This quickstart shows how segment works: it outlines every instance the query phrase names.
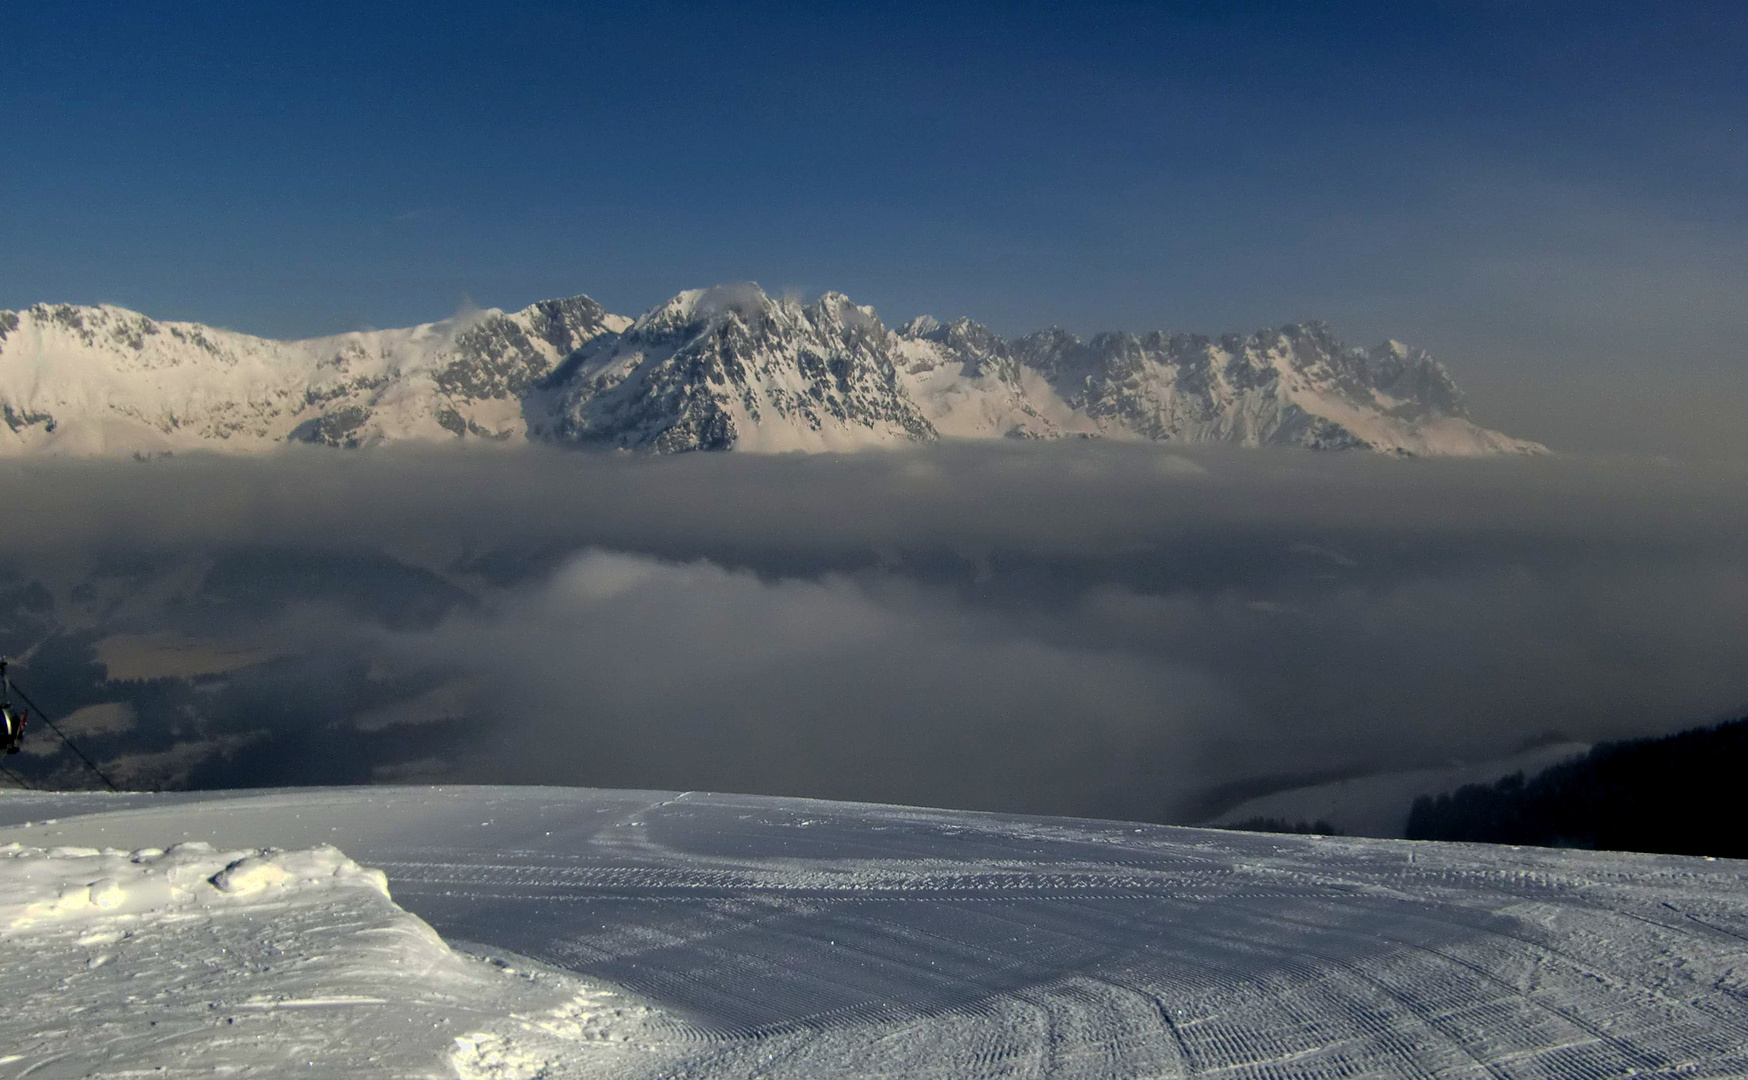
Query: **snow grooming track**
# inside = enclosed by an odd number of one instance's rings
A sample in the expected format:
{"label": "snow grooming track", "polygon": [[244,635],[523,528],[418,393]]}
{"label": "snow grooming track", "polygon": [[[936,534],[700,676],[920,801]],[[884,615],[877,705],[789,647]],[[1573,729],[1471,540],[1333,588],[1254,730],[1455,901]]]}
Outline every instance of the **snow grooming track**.
{"label": "snow grooming track", "polygon": [[651,1012],[612,989],[563,973],[527,971],[454,952],[426,923],[393,904],[382,872],[361,867],[336,849],[218,851],[202,841],[130,851],[63,846],[47,849],[0,843],[0,963],[6,998],[0,1077],[91,1077],[164,1073],[177,1076],[536,1076],[558,1061],[574,1076],[616,1066]]}
{"label": "snow grooming track", "polygon": [[127,846],[182,838],[222,845],[335,843],[385,871],[397,900],[441,932],[505,959],[529,1002],[477,998],[449,1053],[450,1075],[502,1078],[613,1075],[690,1077],[1222,1077],[1283,1080],[1361,1076],[1581,1080],[1621,1076],[1748,1077],[1748,864],[1685,858],[1250,834],[741,796],[521,788],[375,788],[161,797],[21,793],[0,797],[0,843]]}

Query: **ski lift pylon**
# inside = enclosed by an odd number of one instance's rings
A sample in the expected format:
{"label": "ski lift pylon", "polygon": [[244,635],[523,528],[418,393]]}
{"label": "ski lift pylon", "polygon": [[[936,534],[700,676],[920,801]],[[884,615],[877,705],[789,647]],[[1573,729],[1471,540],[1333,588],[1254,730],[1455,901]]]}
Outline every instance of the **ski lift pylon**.
{"label": "ski lift pylon", "polygon": [[4,659],[0,659],[0,729],[0,746],[7,755],[17,754],[20,750],[23,735],[28,718],[28,710],[16,706],[12,700],[12,688],[7,668],[9,663]]}

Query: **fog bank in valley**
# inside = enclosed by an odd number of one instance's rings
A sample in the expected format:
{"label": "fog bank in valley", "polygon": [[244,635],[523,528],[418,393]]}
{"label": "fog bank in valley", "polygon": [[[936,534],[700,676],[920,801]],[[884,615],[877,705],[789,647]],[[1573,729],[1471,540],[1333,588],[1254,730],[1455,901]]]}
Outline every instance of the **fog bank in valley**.
{"label": "fog bank in valley", "polygon": [[[804,457],[714,455],[655,460],[554,452],[294,453],[268,458],[10,464],[0,473],[3,648],[23,657],[19,677],[126,778],[175,786],[425,779],[733,790],[1180,821],[1202,819],[1248,794],[1303,780],[1495,758],[1554,735],[1579,741],[1666,731],[1748,708],[1748,474],[1649,462],[1568,459],[1459,462],[1078,443]],[[19,768],[42,781],[79,779],[72,764],[43,744]]]}

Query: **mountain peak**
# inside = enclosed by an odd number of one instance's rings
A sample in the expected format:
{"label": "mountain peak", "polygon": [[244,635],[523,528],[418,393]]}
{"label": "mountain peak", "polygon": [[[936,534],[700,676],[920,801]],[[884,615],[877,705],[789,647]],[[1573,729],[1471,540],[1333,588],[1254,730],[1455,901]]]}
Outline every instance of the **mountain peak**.
{"label": "mountain peak", "polygon": [[817,325],[832,325],[860,331],[884,333],[885,329],[875,309],[869,306],[857,305],[845,294],[833,291],[824,293],[805,309],[809,319]]}
{"label": "mountain peak", "polygon": [[683,291],[639,316],[631,326],[631,333],[642,333],[679,327],[689,327],[712,322],[728,316],[737,316],[743,321],[751,321],[772,311],[776,304],[756,283],[749,281]]}

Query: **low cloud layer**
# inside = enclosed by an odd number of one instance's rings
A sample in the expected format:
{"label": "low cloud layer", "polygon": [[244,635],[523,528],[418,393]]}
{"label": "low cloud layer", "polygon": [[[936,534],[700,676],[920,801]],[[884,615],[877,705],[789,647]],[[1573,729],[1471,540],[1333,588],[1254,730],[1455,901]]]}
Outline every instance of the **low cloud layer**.
{"label": "low cloud layer", "polygon": [[592,550],[569,562],[549,579],[484,611],[459,615],[430,631],[396,637],[387,651],[403,662],[421,666],[435,660],[480,681],[476,701],[496,704],[499,719],[463,772],[479,779],[569,783],[581,773],[597,784],[772,791],[856,799],[1046,809],[1071,807],[1114,816],[1155,816],[1164,808],[1163,794],[1194,779],[1180,751],[1240,715],[1212,680],[1166,661],[1039,639],[998,619],[901,585],[868,587],[843,578],[763,580],[749,571]]}
{"label": "low cloud layer", "polygon": [[[61,692],[69,706],[128,701],[135,728],[91,735],[109,759],[200,785],[415,778],[735,790],[1166,820],[1198,820],[1251,793],[1303,779],[1498,757],[1551,734],[1582,740],[1661,732],[1748,710],[1748,475],[1617,461],[1422,462],[1294,453],[1168,451],[1154,446],[1056,445],[819,457],[694,456],[664,461],[560,453],[356,454],[11,466],[0,493],[19,512],[0,521],[0,553],[17,571],[7,649],[25,651],[38,698]],[[230,667],[193,678],[108,682],[96,649],[163,639],[229,649]]]}

